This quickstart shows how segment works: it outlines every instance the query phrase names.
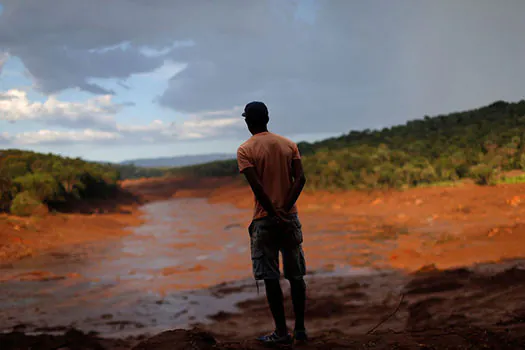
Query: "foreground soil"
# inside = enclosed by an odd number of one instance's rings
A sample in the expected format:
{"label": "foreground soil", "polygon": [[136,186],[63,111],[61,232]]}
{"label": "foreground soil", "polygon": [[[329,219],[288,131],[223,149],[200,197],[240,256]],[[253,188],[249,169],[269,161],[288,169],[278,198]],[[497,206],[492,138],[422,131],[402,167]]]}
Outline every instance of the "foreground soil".
{"label": "foreground soil", "polygon": [[[312,340],[301,348],[316,349],[523,349],[525,342],[525,263],[519,259],[525,256],[525,184],[484,187],[465,184],[458,187],[419,188],[406,191],[376,192],[305,193],[298,202],[305,238],[305,249],[311,273],[308,277],[308,326]],[[72,330],[63,335],[29,336],[17,331],[0,336],[0,349],[241,349],[263,348],[253,338],[271,329],[271,318],[263,296],[257,299],[241,303],[239,313],[218,313],[211,324],[198,324],[187,330],[173,330],[150,337],[110,340]],[[123,182],[123,187],[146,201],[186,197],[207,197],[212,203],[232,203],[243,209],[252,208],[253,196],[246,185],[231,179],[212,179],[204,181],[155,179]],[[42,221],[39,234],[60,237],[51,230],[58,229],[69,237],[63,241],[72,243],[124,234],[122,227],[137,220],[132,207],[126,213],[87,214],[66,214],[72,221],[71,226],[59,222],[64,216],[50,216]],[[336,271],[343,266],[370,268],[373,274],[331,277],[315,274],[319,271]],[[12,218],[7,218],[10,236],[17,235],[36,251],[46,246],[32,243],[26,227],[22,234],[13,227]],[[235,293],[240,291],[224,285],[225,293]],[[287,299],[287,316],[293,317],[291,305]],[[84,223],[85,230],[78,230],[79,223]]]}
{"label": "foreground soil", "polygon": [[[481,265],[468,269],[464,268],[439,271],[431,266],[410,275],[394,272],[386,272],[365,276],[328,277],[310,276],[308,280],[307,324],[311,338],[309,342],[294,347],[308,349],[523,349],[525,342],[525,261],[512,261],[497,264]],[[261,349],[265,348],[252,339],[271,327],[271,318],[264,297],[241,303],[239,313],[219,313],[213,317],[214,322],[206,325],[195,325],[192,329],[167,331],[151,337],[142,337],[112,340],[98,338],[96,334],[85,334],[74,329],[60,336],[47,335],[31,336],[18,332],[0,335],[1,349]],[[286,309],[289,319],[293,315],[291,304],[287,297]],[[223,285],[224,292],[228,292],[228,285]]]}

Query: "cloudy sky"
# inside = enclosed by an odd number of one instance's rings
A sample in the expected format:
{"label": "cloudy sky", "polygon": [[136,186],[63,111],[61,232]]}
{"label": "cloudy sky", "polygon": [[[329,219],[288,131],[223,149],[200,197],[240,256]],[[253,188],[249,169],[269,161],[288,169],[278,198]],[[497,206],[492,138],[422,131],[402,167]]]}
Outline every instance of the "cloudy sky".
{"label": "cloudy sky", "polygon": [[296,140],[317,140],[354,129],[377,128],[401,123],[407,120],[481,106],[497,100],[518,101],[525,96],[525,20],[525,1],[521,0],[362,0],[111,0],[0,0],[0,148],[20,148],[82,157],[87,159],[117,161],[132,158],[233,151],[249,135],[240,116],[243,106],[251,100],[263,100],[269,105],[272,130]]}

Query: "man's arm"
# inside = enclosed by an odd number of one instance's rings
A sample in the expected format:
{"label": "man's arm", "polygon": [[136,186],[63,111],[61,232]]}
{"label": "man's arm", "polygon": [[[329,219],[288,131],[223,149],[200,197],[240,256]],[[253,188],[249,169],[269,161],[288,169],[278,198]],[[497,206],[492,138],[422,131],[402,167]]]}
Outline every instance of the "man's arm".
{"label": "man's arm", "polygon": [[279,215],[274,205],[264,189],[257,174],[253,161],[246,150],[241,146],[237,152],[237,159],[240,172],[244,174],[257,200],[270,217],[275,217]]}
{"label": "man's arm", "polygon": [[254,167],[248,167],[242,171],[248,182],[254,194],[258,201],[261,205],[271,217],[277,216],[277,211],[274,205],[265,191],[258,177]]}
{"label": "man's arm", "polygon": [[306,182],[306,177],[305,177],[302,164],[301,159],[292,159],[292,169],[293,183],[290,191],[285,202],[285,206],[282,209],[287,213],[292,209],[303,189]]}

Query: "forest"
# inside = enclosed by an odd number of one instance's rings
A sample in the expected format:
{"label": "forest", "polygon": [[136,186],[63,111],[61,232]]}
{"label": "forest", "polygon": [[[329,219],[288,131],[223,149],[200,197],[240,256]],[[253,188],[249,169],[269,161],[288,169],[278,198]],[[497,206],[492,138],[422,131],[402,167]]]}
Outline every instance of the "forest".
{"label": "forest", "polygon": [[[421,119],[409,121],[405,124],[377,130],[352,131],[341,136],[313,143],[302,142],[298,144],[302,156],[309,189],[363,189],[411,187],[442,182],[451,182],[466,178],[471,178],[480,185],[494,184],[500,172],[525,168],[525,100],[515,103],[497,101],[481,108],[431,117],[425,116]],[[192,176],[233,176],[237,174],[237,168],[234,160],[230,160],[168,170],[168,174]]]}
{"label": "forest", "polygon": [[79,158],[70,158],[49,154],[44,154],[33,152],[10,149],[0,151],[0,211],[8,212],[21,216],[27,216],[65,206],[69,202],[94,198],[108,198],[116,194],[120,177],[119,171],[111,165],[85,161]]}

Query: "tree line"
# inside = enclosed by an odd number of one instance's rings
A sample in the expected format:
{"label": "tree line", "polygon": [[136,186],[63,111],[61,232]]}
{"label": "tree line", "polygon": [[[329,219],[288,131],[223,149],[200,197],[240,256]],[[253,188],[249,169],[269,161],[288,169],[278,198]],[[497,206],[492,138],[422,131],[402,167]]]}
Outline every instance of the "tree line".
{"label": "tree line", "polygon": [[17,215],[32,215],[35,211],[51,209],[66,204],[71,201],[92,198],[108,198],[114,195],[118,189],[117,184],[120,177],[119,171],[111,165],[85,161],[79,158],[69,158],[51,154],[44,154],[33,152],[10,149],[0,151],[0,211],[7,211]]}
{"label": "tree line", "polygon": [[167,175],[167,170],[159,168],[149,168],[137,166],[133,164],[114,164],[113,167],[119,172],[121,179],[137,179],[144,178],[161,177]]}

